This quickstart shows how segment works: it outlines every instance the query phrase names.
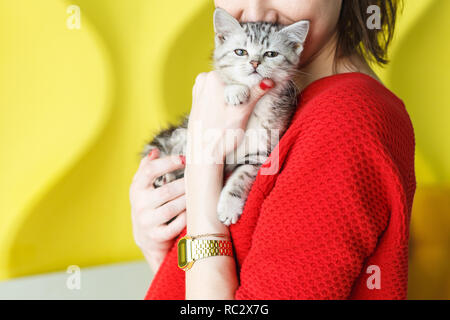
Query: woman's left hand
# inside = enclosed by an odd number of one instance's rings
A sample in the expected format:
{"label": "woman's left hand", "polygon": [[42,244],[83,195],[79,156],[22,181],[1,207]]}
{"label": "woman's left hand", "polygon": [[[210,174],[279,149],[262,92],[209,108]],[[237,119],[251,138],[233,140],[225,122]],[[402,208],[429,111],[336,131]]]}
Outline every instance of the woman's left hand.
{"label": "woman's left hand", "polygon": [[242,140],[247,124],[250,115],[259,99],[275,85],[271,79],[265,79],[258,85],[250,89],[250,95],[248,101],[244,104],[236,105],[228,105],[225,101],[225,90],[226,86],[216,71],[206,73],[202,73],[197,76],[195,84],[193,88],[193,99],[188,128],[188,143],[187,162],[189,163],[191,159],[195,162],[199,159],[203,161],[218,161],[222,162],[225,156],[236,148]]}

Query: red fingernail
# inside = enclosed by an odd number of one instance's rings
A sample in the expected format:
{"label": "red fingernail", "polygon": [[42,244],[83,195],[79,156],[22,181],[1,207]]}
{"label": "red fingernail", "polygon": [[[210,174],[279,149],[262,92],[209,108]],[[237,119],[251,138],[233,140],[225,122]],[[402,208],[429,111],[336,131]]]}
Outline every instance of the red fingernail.
{"label": "red fingernail", "polygon": [[183,165],[187,164],[186,163],[186,159],[185,156],[181,155],[179,157]]}
{"label": "red fingernail", "polygon": [[260,88],[265,91],[272,88],[273,87],[272,84],[268,84],[264,79],[260,84]]}
{"label": "red fingernail", "polygon": [[155,149],[151,150],[148,154],[149,159],[155,151],[157,149]]}

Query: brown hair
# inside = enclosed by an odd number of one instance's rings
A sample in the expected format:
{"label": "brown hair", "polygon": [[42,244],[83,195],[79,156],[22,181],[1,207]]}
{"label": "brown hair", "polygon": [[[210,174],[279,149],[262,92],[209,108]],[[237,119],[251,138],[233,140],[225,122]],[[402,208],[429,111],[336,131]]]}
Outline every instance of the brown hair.
{"label": "brown hair", "polygon": [[[343,0],[340,15],[337,26],[338,34],[338,39],[336,51],[337,58],[346,57],[350,56],[355,53],[359,54],[362,57],[368,62],[373,62],[379,65],[384,65],[388,63],[387,54],[388,48],[393,36],[397,17],[397,13],[402,6],[402,0]],[[380,19],[381,29],[376,29],[370,30],[365,23],[371,14],[367,12],[368,6],[375,5],[379,7],[381,16]]]}

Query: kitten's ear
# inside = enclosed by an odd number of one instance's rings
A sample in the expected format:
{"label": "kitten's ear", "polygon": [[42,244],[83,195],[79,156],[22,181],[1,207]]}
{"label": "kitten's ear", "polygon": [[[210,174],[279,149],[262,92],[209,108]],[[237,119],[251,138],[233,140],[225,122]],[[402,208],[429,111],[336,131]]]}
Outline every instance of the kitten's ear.
{"label": "kitten's ear", "polygon": [[223,42],[226,36],[233,33],[239,32],[243,30],[239,22],[231,15],[223,9],[219,8],[216,8],[213,19],[214,23],[214,30],[219,40]]}
{"label": "kitten's ear", "polygon": [[301,20],[282,29],[280,32],[286,34],[289,40],[295,43],[296,43],[296,48],[295,46],[297,56],[298,54],[299,56],[303,49],[303,45],[305,41],[309,31],[310,22],[307,20]]}

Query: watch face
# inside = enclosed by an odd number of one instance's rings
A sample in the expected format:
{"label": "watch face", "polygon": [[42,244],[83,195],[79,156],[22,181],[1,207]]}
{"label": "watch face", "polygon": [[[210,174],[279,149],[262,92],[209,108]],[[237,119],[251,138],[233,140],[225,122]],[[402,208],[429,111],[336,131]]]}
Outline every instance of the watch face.
{"label": "watch face", "polygon": [[188,263],[187,258],[187,239],[185,238],[183,238],[179,240],[178,245],[178,267],[183,268],[185,268],[186,267]]}

